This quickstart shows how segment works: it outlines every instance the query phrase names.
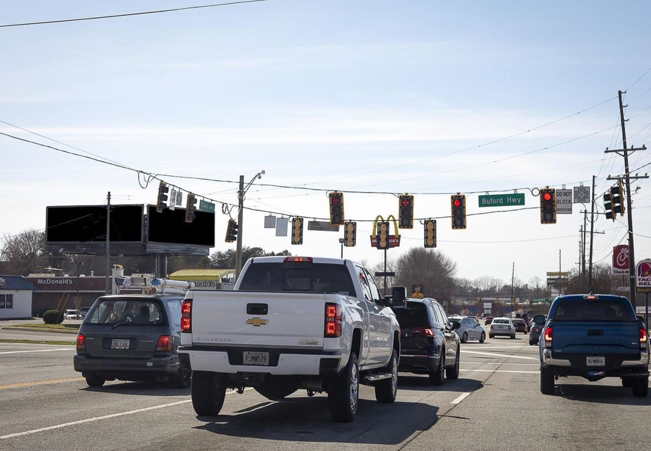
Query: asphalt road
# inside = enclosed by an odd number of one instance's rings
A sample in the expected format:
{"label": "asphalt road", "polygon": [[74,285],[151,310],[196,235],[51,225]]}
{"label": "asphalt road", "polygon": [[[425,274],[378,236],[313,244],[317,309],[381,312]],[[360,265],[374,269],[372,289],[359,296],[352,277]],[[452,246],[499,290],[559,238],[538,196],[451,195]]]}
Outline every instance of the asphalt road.
{"label": "asphalt road", "polygon": [[540,394],[536,348],[528,345],[527,337],[520,333],[517,339],[497,338],[482,344],[471,342],[462,345],[461,377],[456,381],[448,381],[441,387],[430,386],[426,377],[401,373],[398,399],[392,406],[376,403],[372,387],[362,387],[359,413],[354,422],[345,424],[330,423],[325,394],[308,398],[304,392],[298,392],[282,403],[271,402],[251,389],[242,394],[229,393],[221,415],[215,418],[197,417],[192,408],[188,389],[173,389],[162,384],[110,382],[100,389],[90,389],[72,368],[73,349],[63,346],[0,343],[0,450],[265,450],[402,450],[442,449],[447,450],[633,450],[648,449],[651,398],[636,398],[614,378],[591,383],[578,378],[561,379],[554,397]]}

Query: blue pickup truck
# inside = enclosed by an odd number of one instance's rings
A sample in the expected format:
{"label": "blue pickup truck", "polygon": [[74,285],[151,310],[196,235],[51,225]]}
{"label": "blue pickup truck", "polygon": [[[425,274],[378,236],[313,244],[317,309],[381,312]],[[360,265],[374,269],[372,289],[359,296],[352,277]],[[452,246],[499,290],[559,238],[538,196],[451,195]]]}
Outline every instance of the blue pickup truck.
{"label": "blue pickup truck", "polygon": [[555,382],[558,377],[581,376],[590,381],[596,381],[606,377],[621,377],[623,387],[631,387],[634,396],[646,397],[648,393],[649,377],[649,341],[645,324],[636,317],[634,309],[628,299],[624,297],[608,295],[567,295],[556,298],[550,307],[549,316],[539,339],[540,363],[540,388],[542,393],[549,395],[554,394]]}

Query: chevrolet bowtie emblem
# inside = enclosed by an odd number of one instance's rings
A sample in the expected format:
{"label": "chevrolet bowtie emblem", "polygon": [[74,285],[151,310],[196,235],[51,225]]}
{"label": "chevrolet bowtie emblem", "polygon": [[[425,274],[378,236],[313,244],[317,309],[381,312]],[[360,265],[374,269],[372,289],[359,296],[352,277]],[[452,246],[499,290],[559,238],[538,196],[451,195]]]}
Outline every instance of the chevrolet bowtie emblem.
{"label": "chevrolet bowtie emblem", "polygon": [[256,326],[254,327],[259,327],[268,323],[268,321],[267,319],[263,319],[256,317],[249,319],[244,323],[251,325]]}

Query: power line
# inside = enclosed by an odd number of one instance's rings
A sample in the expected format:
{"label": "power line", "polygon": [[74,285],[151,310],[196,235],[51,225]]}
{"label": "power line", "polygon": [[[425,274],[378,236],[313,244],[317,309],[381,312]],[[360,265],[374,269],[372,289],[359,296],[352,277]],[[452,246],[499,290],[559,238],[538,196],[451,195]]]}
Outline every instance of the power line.
{"label": "power line", "polygon": [[651,72],[651,67],[648,68],[640,77],[627,88],[625,90],[627,91],[637,84],[640,81],[650,72]]}
{"label": "power line", "polygon": [[268,1],[270,0],[242,0],[223,3],[219,3],[193,6],[158,10],[154,10],[130,13],[86,17],[33,22],[20,23],[4,24],[0,25],[0,28],[18,27],[40,25],[64,23],[84,21],[97,20],[116,18],[166,13],[198,9],[210,8],[228,6],[250,3],[255,3]]}

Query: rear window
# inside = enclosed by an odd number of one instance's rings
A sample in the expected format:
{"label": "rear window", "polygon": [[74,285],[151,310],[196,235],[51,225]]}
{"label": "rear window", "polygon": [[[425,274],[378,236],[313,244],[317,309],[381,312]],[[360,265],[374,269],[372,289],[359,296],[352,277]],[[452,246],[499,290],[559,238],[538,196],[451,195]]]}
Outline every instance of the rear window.
{"label": "rear window", "polygon": [[164,323],[165,319],[164,314],[159,304],[156,300],[142,299],[107,299],[101,301],[95,305],[86,317],[84,324],[106,324],[113,325],[117,324],[126,325],[160,325]]}
{"label": "rear window", "polygon": [[427,309],[426,305],[421,303],[409,302],[407,308],[394,309],[394,312],[401,328],[403,329],[424,328],[430,328],[431,326],[429,321]]}
{"label": "rear window", "polygon": [[287,265],[280,263],[255,263],[250,265],[245,272],[239,289],[243,291],[254,291],[277,292],[285,291],[296,292],[333,293],[355,296],[355,292],[352,280],[347,267],[343,264],[295,263]]}
{"label": "rear window", "polygon": [[494,323],[499,324],[509,324],[509,320],[507,319],[496,319],[492,322]]}
{"label": "rear window", "polygon": [[630,306],[627,301],[615,300],[559,300],[553,319],[556,321],[637,321]]}

